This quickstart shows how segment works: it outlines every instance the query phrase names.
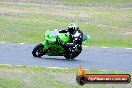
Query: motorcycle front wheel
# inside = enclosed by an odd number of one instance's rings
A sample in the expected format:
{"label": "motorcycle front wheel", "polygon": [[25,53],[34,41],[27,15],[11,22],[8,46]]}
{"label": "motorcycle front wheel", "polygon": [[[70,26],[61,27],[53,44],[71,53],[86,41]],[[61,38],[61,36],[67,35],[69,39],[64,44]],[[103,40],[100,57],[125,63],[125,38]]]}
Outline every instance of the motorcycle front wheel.
{"label": "motorcycle front wheel", "polygon": [[36,45],[32,52],[32,55],[35,57],[39,57],[43,56],[43,52],[44,54],[43,50],[44,46],[40,43],[41,44]]}

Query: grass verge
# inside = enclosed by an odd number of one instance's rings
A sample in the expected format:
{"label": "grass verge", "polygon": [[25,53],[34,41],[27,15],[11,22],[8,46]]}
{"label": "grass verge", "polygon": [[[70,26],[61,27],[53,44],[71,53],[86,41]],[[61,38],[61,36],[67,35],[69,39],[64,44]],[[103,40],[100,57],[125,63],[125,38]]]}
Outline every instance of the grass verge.
{"label": "grass verge", "polygon": [[[61,29],[67,28],[67,24],[73,22],[77,22],[78,26],[87,34],[91,35],[91,39],[86,43],[83,45],[94,46],[100,46],[121,47],[132,47],[132,18],[132,11],[131,6],[130,8],[128,4],[128,7],[112,7],[108,8],[104,7],[98,7],[80,6],[78,7],[77,3],[81,1],[79,0],[74,0],[70,1],[68,0],[64,0],[63,4],[64,3],[69,2],[76,2],[72,4],[76,5],[74,7],[74,9],[72,6],[60,4],[54,5],[48,4],[41,6],[43,5],[36,5],[16,3],[4,3],[0,2],[0,41],[9,42],[15,42],[34,43],[38,43],[42,41],[43,41],[43,37],[46,30]],[[119,2],[123,3],[127,3],[131,3],[131,0],[116,0]],[[92,3],[92,1],[88,0],[84,0],[81,2],[88,3]],[[104,2],[104,0],[101,0],[100,3]],[[7,0],[12,2],[15,0]],[[97,1],[94,3],[97,4]]]}
{"label": "grass verge", "polygon": [[[128,84],[87,84],[83,86],[79,86],[76,82],[76,79],[77,69],[54,69],[43,67],[35,67],[17,66],[12,66],[0,65],[0,88],[130,88],[132,87],[132,83]],[[127,74],[125,73],[132,75],[132,73],[130,72],[113,71],[109,71],[91,70],[87,70],[87,73],[100,74],[108,73],[111,74]]]}

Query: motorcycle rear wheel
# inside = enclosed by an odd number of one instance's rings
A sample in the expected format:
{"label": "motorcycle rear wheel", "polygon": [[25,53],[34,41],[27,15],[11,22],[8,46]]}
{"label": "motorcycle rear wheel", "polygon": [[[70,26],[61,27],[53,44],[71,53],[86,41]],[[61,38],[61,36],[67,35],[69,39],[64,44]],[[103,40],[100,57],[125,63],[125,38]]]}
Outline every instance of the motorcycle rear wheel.
{"label": "motorcycle rear wheel", "polygon": [[73,54],[69,53],[63,56],[67,59],[74,59],[75,57]]}
{"label": "motorcycle rear wheel", "polygon": [[63,56],[67,59],[73,59],[77,57],[81,52],[82,51],[82,47],[78,47],[76,52],[71,53],[73,52],[65,52],[67,53]]}
{"label": "motorcycle rear wheel", "polygon": [[40,43],[41,44],[36,45],[32,52],[32,55],[35,57],[40,57],[44,55],[43,52],[44,54],[43,50],[44,46]]}

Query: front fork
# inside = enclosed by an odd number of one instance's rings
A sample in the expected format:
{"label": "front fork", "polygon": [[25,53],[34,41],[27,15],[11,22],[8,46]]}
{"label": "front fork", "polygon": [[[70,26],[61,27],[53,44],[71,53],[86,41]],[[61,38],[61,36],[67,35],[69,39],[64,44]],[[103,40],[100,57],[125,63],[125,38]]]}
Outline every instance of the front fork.
{"label": "front fork", "polygon": [[45,41],[44,41],[40,43],[44,46],[43,49],[44,54],[48,53],[48,51],[47,51],[49,47],[48,43]]}
{"label": "front fork", "polygon": [[48,43],[46,41],[42,41],[44,42],[41,42],[44,47],[44,49],[48,49],[49,47]]}

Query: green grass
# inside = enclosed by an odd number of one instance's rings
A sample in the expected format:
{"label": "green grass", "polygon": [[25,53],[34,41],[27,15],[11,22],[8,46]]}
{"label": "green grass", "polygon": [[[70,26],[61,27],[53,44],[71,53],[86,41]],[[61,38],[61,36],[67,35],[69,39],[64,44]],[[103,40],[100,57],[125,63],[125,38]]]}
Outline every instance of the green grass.
{"label": "green grass", "polygon": [[19,80],[12,79],[6,78],[0,78],[0,88],[30,88],[30,87],[21,82],[19,82]]}
{"label": "green grass", "polygon": [[[76,79],[77,69],[51,69],[44,67],[35,67],[17,66],[12,66],[0,65],[0,88],[130,88],[132,87],[132,83],[128,84],[87,84],[83,86],[79,86],[76,82]],[[113,71],[109,71],[91,70],[87,70],[86,73],[93,74],[108,74],[106,73],[113,74],[128,74],[132,75],[132,73],[130,72]]]}
{"label": "green grass", "polygon": [[[128,7],[108,7],[110,8],[102,7],[103,8],[98,7],[80,6],[78,8],[78,2],[82,1],[82,3],[91,2],[89,3],[95,2],[96,4],[98,3],[102,3],[103,5],[104,0],[99,0],[101,1],[95,0],[96,1],[90,0],[64,0],[62,5],[62,3],[59,4],[61,5],[51,5],[49,6],[47,2],[47,4],[42,6],[38,4],[38,5],[19,4],[11,3],[0,3],[0,41],[5,42],[17,42],[34,43],[38,43],[42,41],[43,41],[43,37],[46,30],[59,29],[64,29],[66,28],[68,23],[75,22],[77,21],[78,26],[87,34],[91,35],[91,39],[86,43],[83,45],[94,46],[100,46],[121,47],[132,47],[132,10],[130,6],[129,8],[129,4],[131,4],[131,0],[107,0],[106,2],[110,3],[116,1],[114,2],[118,2],[119,5],[123,5],[119,3],[123,3],[126,4],[127,2]],[[72,4],[74,4],[74,9],[73,7],[68,5],[63,4],[68,2],[76,2]],[[40,0],[35,0],[31,2],[37,3],[37,1],[42,1]],[[13,3],[13,0],[9,0],[7,1],[12,1]],[[59,0],[58,0],[58,2],[63,2]],[[25,1],[29,3],[31,1]],[[7,0],[2,0],[5,1]]]}
{"label": "green grass", "polygon": [[50,5],[48,4],[53,5],[58,5],[62,4],[60,5],[73,6],[81,6],[79,5],[84,6],[102,6],[100,5],[112,7],[124,6],[122,7],[126,6],[126,5],[131,3],[132,1],[130,0],[52,0],[54,1],[48,0],[0,0],[4,2],[8,2],[23,3],[28,3],[37,4],[35,3],[39,4],[43,4],[48,5],[46,4]]}

